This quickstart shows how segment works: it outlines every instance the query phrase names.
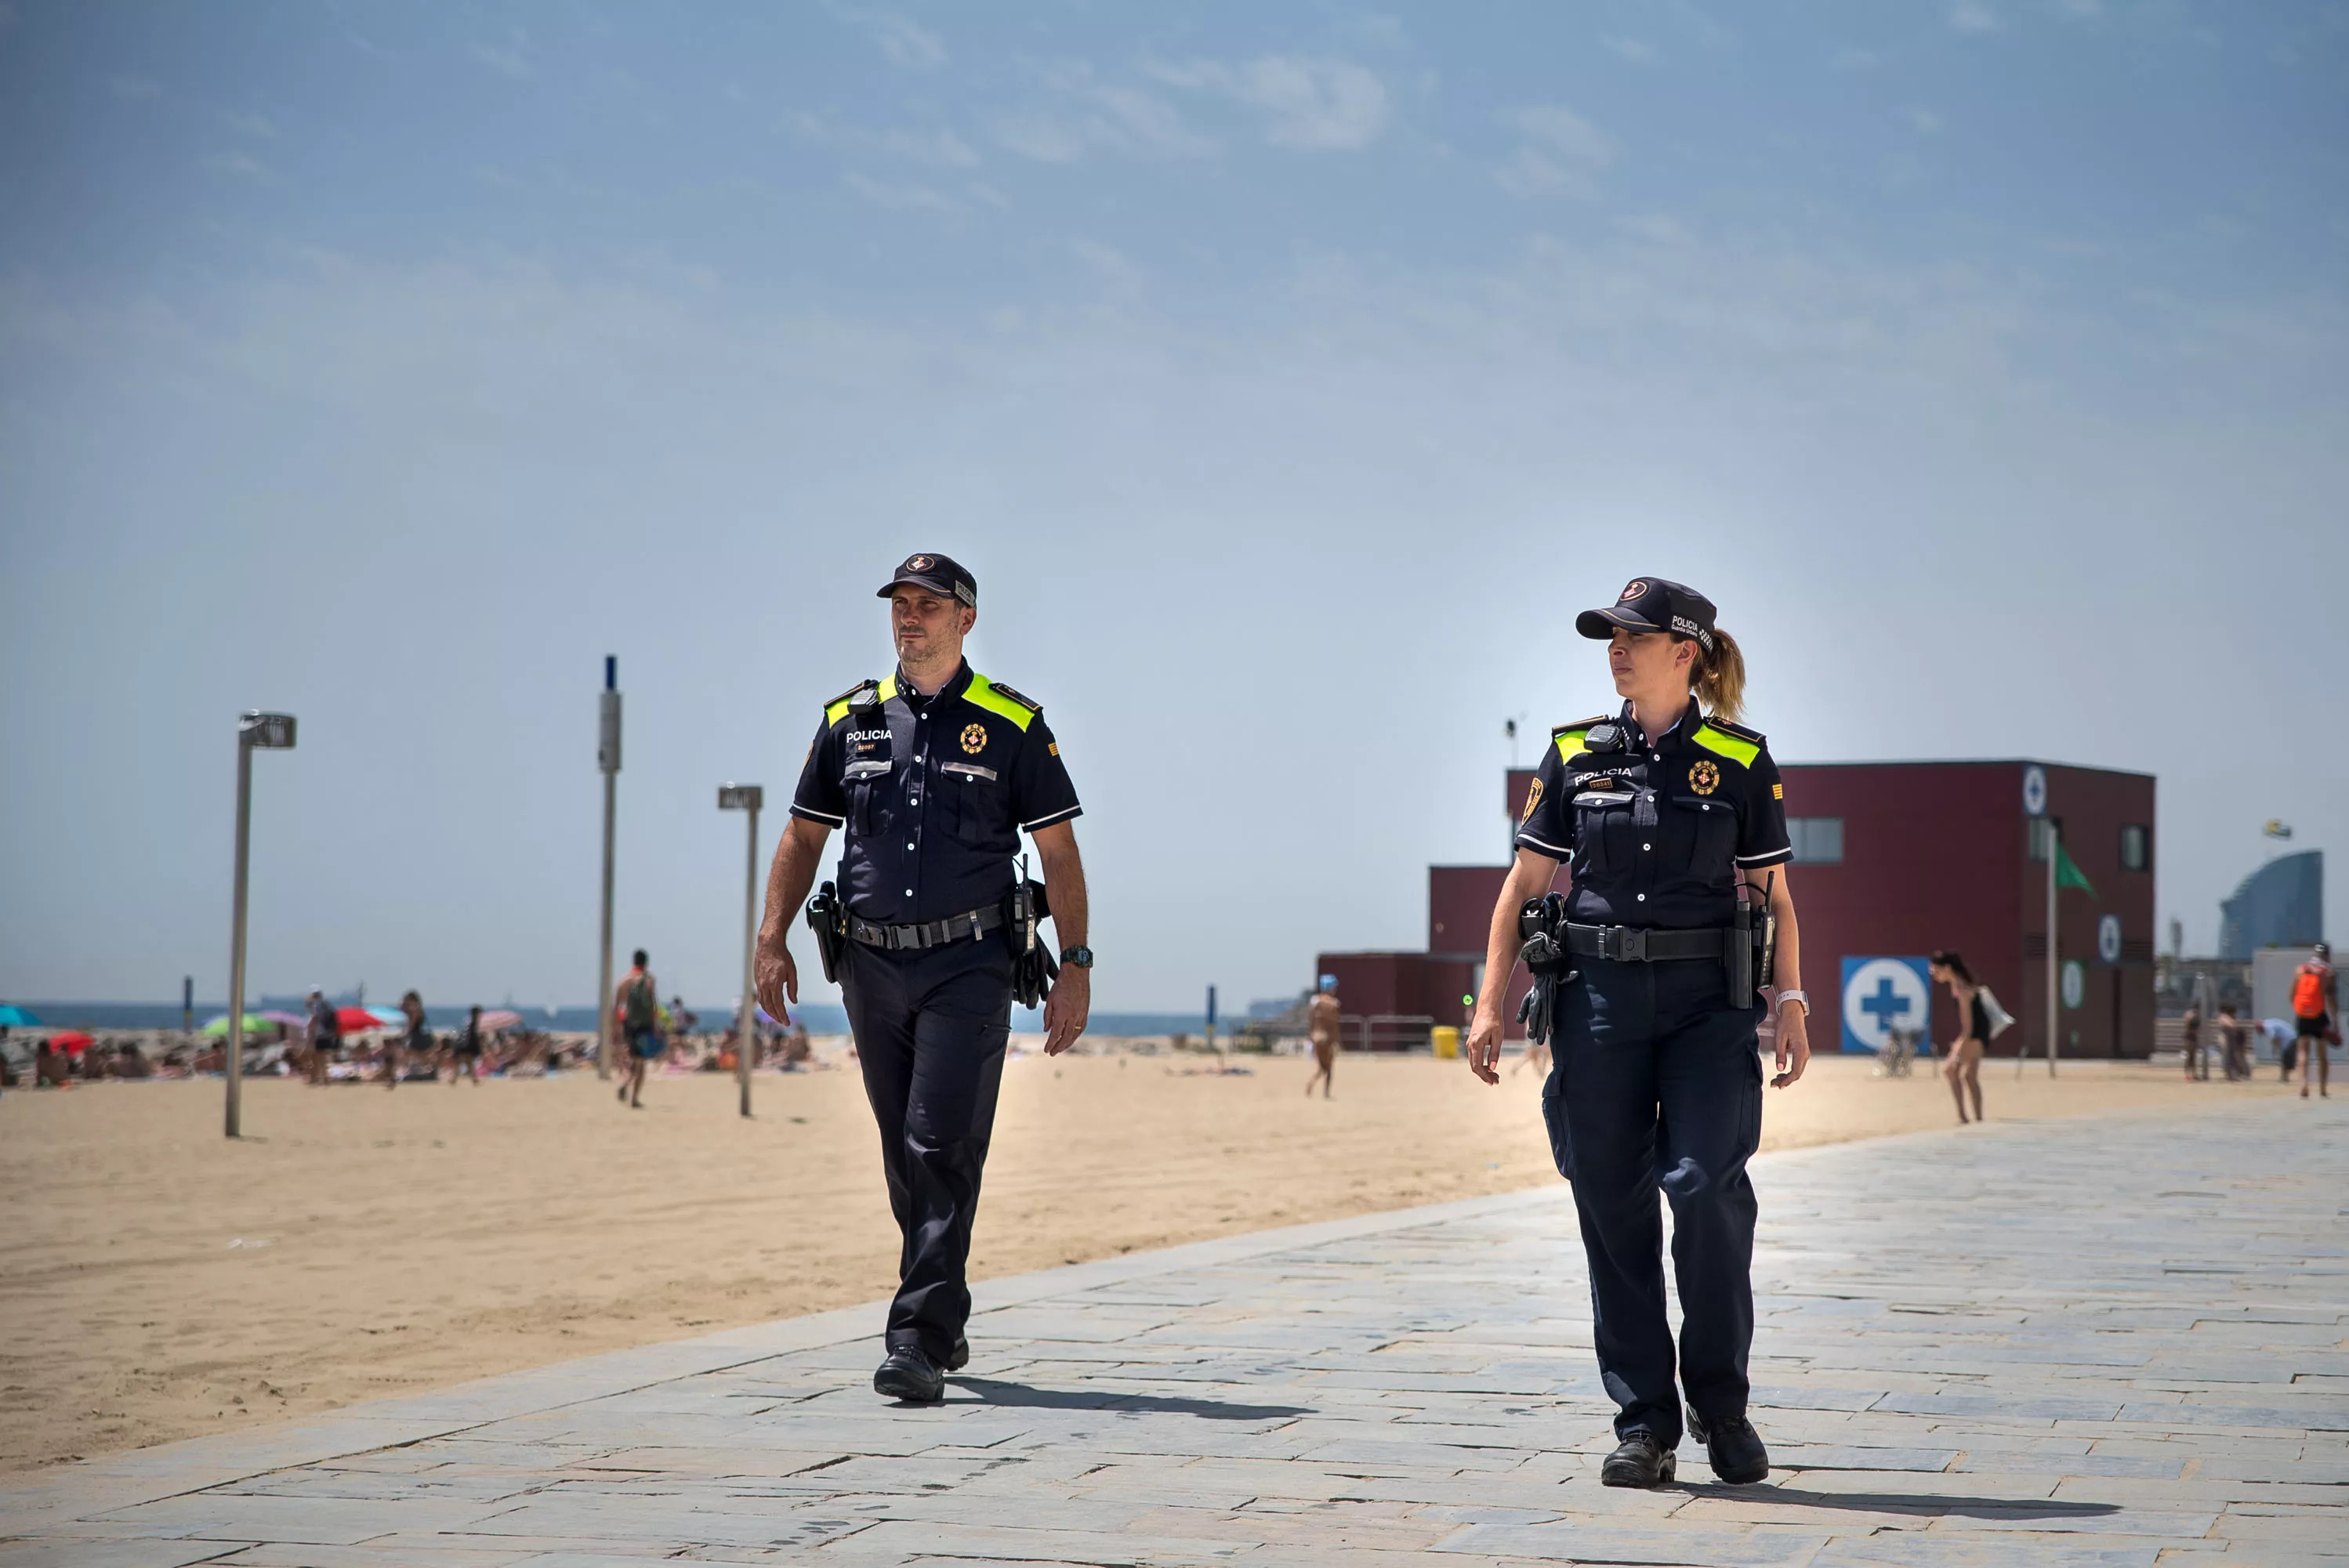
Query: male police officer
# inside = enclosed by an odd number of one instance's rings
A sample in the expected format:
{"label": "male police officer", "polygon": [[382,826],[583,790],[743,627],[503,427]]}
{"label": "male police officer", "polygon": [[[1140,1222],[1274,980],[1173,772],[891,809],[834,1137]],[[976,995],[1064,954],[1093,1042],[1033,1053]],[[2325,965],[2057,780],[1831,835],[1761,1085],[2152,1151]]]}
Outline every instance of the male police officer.
{"label": "male police officer", "polygon": [[796,996],[796,970],[786,943],[792,914],[807,897],[831,829],[845,829],[840,878],[845,928],[838,976],[881,1138],[887,1186],[902,1240],[900,1288],[890,1309],[875,1392],[916,1403],[940,1399],[944,1375],[968,1361],[966,1261],[1007,1041],[1019,924],[1009,913],[1019,830],[1033,836],[1064,965],[1044,1005],[1048,1054],[1063,1052],[1084,1029],[1090,1004],[1087,892],[1071,821],[1081,811],[1052,734],[1033,701],[970,670],[962,646],[978,616],[975,579],[946,556],[914,554],[879,591],[889,601],[898,668],[885,680],[862,682],[827,705],[773,859],[757,957],[757,993],[778,1017]]}

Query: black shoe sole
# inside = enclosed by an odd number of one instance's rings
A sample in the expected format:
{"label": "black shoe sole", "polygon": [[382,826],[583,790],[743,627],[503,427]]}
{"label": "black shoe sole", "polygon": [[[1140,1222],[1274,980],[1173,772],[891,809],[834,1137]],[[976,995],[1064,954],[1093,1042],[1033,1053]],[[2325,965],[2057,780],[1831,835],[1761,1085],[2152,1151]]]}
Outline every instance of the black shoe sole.
{"label": "black shoe sole", "polygon": [[924,1378],[910,1371],[885,1364],[874,1373],[873,1387],[877,1394],[904,1402],[922,1404],[940,1402],[943,1396],[943,1381]]}
{"label": "black shoe sole", "polygon": [[1602,1465],[1600,1478],[1602,1485],[1617,1488],[1643,1490],[1671,1483],[1676,1476],[1676,1454],[1667,1450],[1662,1455],[1654,1475],[1651,1478],[1646,1472],[1646,1467],[1629,1462],[1619,1464],[1612,1461]]}

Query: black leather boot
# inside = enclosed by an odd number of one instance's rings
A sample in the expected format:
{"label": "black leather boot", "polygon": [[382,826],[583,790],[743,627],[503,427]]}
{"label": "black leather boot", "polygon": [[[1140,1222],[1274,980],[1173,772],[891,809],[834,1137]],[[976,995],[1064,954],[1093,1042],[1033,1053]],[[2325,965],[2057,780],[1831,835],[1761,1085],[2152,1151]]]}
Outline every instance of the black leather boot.
{"label": "black leather boot", "polygon": [[1770,1470],[1767,1449],[1748,1420],[1743,1415],[1724,1417],[1707,1421],[1691,1406],[1684,1409],[1690,1434],[1706,1445],[1711,1466],[1718,1479],[1728,1484],[1747,1484],[1766,1479]]}
{"label": "black leather boot", "polygon": [[944,1385],[943,1373],[918,1346],[891,1350],[874,1376],[874,1388],[878,1394],[909,1403],[935,1403],[942,1399]]}
{"label": "black leather boot", "polygon": [[1672,1481],[1676,1472],[1676,1454],[1664,1447],[1654,1434],[1641,1428],[1628,1432],[1602,1465],[1600,1478],[1605,1486],[1623,1488],[1650,1488]]}

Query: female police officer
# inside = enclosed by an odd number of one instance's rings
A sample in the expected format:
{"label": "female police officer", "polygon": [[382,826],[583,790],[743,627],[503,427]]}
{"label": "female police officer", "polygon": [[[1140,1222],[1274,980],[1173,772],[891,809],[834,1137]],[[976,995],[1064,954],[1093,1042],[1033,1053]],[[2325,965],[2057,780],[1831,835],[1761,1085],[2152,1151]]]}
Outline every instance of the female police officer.
{"label": "female police officer", "polygon": [[1570,863],[1562,982],[1556,995],[1555,1065],[1544,1090],[1544,1110],[1560,1171],[1571,1181],[1592,1284],[1594,1344],[1620,1442],[1601,1469],[1606,1485],[1648,1486],[1672,1480],[1682,1422],[1662,1278],[1659,1185],[1673,1206],[1673,1263],[1683,1314],[1678,1361],[1690,1431],[1707,1445],[1713,1470],[1726,1482],[1757,1481],[1768,1473],[1767,1453],[1744,1415],[1753,1315],[1749,1273],[1756,1206],[1745,1166],[1758,1141],[1762,1091],[1751,941],[1740,927],[1742,899],[1775,915],[1777,1087],[1799,1078],[1808,1057],[1795,913],[1784,868],[1791,857],[1777,770],[1760,735],[1737,726],[1744,664],[1707,599],[1679,583],[1646,577],[1629,583],[1614,606],[1578,616],[1581,635],[1605,640],[1620,712],[1558,727],[1538,769],[1516,841],[1519,851],[1493,916],[1484,989],[1472,1025],[1467,1059],[1485,1082],[1496,1084],[1503,1003],[1519,952],[1519,910],[1548,889],[1558,861]]}

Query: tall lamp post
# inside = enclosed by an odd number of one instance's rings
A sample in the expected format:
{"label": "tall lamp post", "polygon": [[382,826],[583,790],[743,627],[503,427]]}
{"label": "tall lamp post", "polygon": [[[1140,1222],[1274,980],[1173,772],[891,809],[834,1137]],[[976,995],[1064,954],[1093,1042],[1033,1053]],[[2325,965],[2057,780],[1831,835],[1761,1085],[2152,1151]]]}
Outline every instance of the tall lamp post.
{"label": "tall lamp post", "polygon": [[293,716],[248,711],[238,721],[237,786],[233,905],[233,934],[225,1056],[225,1136],[233,1140],[241,1136],[242,1028],[244,1002],[252,754],[254,749],[294,748],[297,723]]}
{"label": "tall lamp post", "polygon": [[751,1117],[751,1064],[755,1043],[756,998],[753,992],[755,936],[757,928],[758,819],[764,800],[761,785],[721,784],[717,796],[719,810],[743,810],[748,813],[749,846],[746,880],[744,954],[737,1045],[737,1070],[741,1116]]}
{"label": "tall lamp post", "polygon": [[604,778],[603,848],[601,892],[601,934],[599,986],[596,998],[597,1033],[596,1060],[598,1078],[608,1078],[612,1068],[613,913],[616,775],[621,764],[621,697],[616,686],[616,655],[606,655],[604,690],[600,693],[598,764]]}

